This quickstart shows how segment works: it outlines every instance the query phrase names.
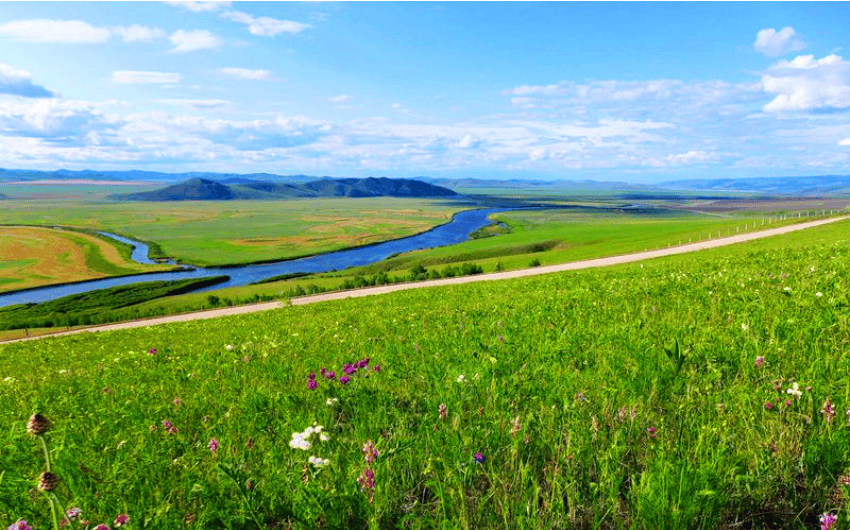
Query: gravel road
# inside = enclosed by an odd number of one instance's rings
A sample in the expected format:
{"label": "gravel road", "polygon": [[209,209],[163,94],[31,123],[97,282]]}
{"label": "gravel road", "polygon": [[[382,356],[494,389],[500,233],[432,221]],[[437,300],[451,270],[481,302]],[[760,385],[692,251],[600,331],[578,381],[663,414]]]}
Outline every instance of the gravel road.
{"label": "gravel road", "polygon": [[[807,229],[850,218],[850,216],[842,216],[769,229],[662,249],[625,255],[586,260],[519,270],[435,280],[372,287],[349,291],[326,293],[295,298],[290,301],[295,306],[349,298],[355,298],[389,293],[403,290],[486,281],[494,281],[596,267],[610,266],[724,246]],[[81,333],[107,331],[150,326],[169,323],[208,319],[264,311],[283,307],[287,304],[281,302],[262,303],[162,317],[144,320],[97,326],[40,336],[14,340],[3,342],[14,342]]]}

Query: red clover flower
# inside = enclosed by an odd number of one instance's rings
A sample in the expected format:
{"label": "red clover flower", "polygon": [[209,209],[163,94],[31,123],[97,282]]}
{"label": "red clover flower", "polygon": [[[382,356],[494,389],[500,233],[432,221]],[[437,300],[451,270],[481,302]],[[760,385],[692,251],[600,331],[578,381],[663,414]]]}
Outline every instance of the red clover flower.
{"label": "red clover flower", "polygon": [[110,528],[105,524],[100,524],[93,529],[95,530],[110,530]]}
{"label": "red clover flower", "polygon": [[474,455],[474,460],[478,463],[483,463],[487,460],[486,459],[481,452],[476,452]]}
{"label": "red clover flower", "polygon": [[308,389],[313,390],[315,390],[317,387],[318,386],[316,380],[314,379],[309,379],[308,382]]}
{"label": "red clover flower", "polygon": [[339,382],[344,385],[350,382],[350,377],[346,376],[348,375],[344,375],[339,378]]}
{"label": "red clover flower", "polygon": [[648,435],[649,433],[650,438],[655,438],[657,435],[657,429],[654,427],[650,427],[647,429]]}
{"label": "red clover flower", "polygon": [[157,352],[156,348],[152,348],[148,350],[148,354],[151,355],[155,355]]}
{"label": "red clover flower", "polygon": [[756,367],[761,368],[763,367],[765,360],[763,356],[757,356],[755,360],[755,363]]}
{"label": "red clover flower", "polygon": [[208,442],[208,447],[213,455],[215,455],[219,445],[218,439],[214,437]]}
{"label": "red clover flower", "polygon": [[129,519],[128,515],[124,514],[119,514],[116,518],[114,522],[115,527],[119,527],[129,522]]}
{"label": "red clover flower", "polygon": [[827,423],[831,423],[836,414],[833,403],[832,403],[830,398],[827,398],[822,407],[821,412],[823,414],[824,418]]}
{"label": "red clover flower", "polygon": [[446,419],[447,415],[447,406],[443,403],[441,403],[438,408],[439,412],[439,416],[441,420],[442,420]]}
{"label": "red clover flower", "polygon": [[830,530],[832,526],[837,522],[837,516],[828,512],[826,512],[821,515],[819,519],[821,523],[820,530]]}
{"label": "red clover flower", "polygon": [[371,464],[378,456],[378,452],[374,442],[370,439],[363,445],[362,450],[365,460],[367,464]]}
{"label": "red clover flower", "polygon": [[81,514],[81,509],[77,507],[66,510],[66,514],[69,519],[74,519],[80,516]]}
{"label": "red clover flower", "polygon": [[7,530],[31,530],[31,528],[27,522],[23,519],[19,519],[7,528]]}

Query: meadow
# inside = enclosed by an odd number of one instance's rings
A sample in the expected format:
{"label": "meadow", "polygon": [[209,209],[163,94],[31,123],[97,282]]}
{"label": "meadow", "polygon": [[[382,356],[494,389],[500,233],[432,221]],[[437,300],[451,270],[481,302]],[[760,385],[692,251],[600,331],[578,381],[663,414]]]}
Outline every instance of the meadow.
{"label": "meadow", "polygon": [[[813,528],[827,515],[846,526],[850,476],[848,284],[850,276],[850,222],[844,221],[816,229],[713,250],[603,269],[397,293],[237,317],[0,346],[0,514],[0,524],[25,519],[35,528],[50,528],[50,495],[93,525],[127,515],[131,528]],[[43,436],[58,484],[48,495],[34,487],[45,465],[40,439],[27,433],[27,418],[39,411],[54,424]]]}
{"label": "meadow", "polygon": [[95,197],[88,199],[74,197],[63,199],[22,199],[4,200],[0,216],[0,224],[63,225],[106,231],[151,244],[152,257],[169,257],[181,262],[202,266],[223,265],[289,259],[412,235],[450,221],[452,214],[465,208],[459,205],[436,200],[382,198],[353,200],[344,198],[302,200],[248,201],[117,202]]}
{"label": "meadow", "polygon": [[167,270],[174,267],[168,266],[138,264],[130,258],[131,247],[108,238],[78,231],[29,226],[0,226],[0,292],[23,289],[58,283],[74,282],[104,277]]}

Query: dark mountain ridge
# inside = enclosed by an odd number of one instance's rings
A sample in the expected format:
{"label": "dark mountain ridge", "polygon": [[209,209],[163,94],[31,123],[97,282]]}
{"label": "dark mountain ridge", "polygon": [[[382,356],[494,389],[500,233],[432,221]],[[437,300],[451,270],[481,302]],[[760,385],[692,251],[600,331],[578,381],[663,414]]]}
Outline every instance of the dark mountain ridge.
{"label": "dark mountain ridge", "polygon": [[453,191],[446,188],[408,179],[391,179],[383,177],[360,179],[351,178],[343,179],[335,179],[325,178],[302,184],[268,182],[244,178],[229,179],[230,184],[199,178],[191,179],[168,187],[153,191],[114,195],[109,197],[118,200],[157,201],[208,200],[237,200],[336,197],[449,197],[458,195]]}

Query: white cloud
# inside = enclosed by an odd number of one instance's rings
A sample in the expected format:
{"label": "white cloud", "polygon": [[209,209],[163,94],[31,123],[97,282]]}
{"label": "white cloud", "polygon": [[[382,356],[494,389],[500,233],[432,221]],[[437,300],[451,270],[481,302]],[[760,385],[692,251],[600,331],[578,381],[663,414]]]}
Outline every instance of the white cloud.
{"label": "white cloud", "polygon": [[338,105],[342,105],[349,102],[352,98],[352,96],[344,94],[342,94],[331,98],[330,99],[331,102]]}
{"label": "white cloud", "polygon": [[180,74],[176,73],[141,71],[128,71],[122,70],[113,72],[111,79],[112,82],[118,84],[172,84],[179,83],[181,79]]}
{"label": "white cloud", "polygon": [[161,29],[157,28],[153,28],[137,25],[133,25],[128,27],[115,27],[111,30],[120,37],[125,42],[151,41],[155,39],[165,37],[165,32]]}
{"label": "white cloud", "polygon": [[217,36],[206,30],[178,30],[172,34],[169,38],[174,47],[172,48],[171,53],[185,53],[200,50],[217,48],[222,44],[222,40]]}
{"label": "white cloud", "polygon": [[247,25],[250,33],[254,35],[272,37],[280,33],[289,33],[293,34],[298,33],[310,27],[310,25],[287,20],[281,20],[268,17],[255,17],[247,13],[236,11],[230,11],[222,14],[221,17],[235,22]]}
{"label": "white cloud", "polygon": [[843,146],[850,146],[850,137],[848,137],[838,142],[838,145]]}
{"label": "white cloud", "polygon": [[56,92],[41,86],[32,83],[32,75],[28,72],[0,63],[0,94],[8,94],[32,98],[53,97],[59,96]]}
{"label": "white cloud", "polygon": [[0,37],[9,37],[19,41],[51,43],[100,43],[107,42],[113,35],[109,29],[95,27],[83,21],[73,20],[64,21],[60,20],[33,19],[13,21],[0,25]]}
{"label": "white cloud", "polygon": [[798,34],[797,35],[792,27],[788,26],[778,32],[772,28],[763,29],[758,32],[754,45],[755,50],[768,57],[778,57],[792,52],[799,51],[806,48],[806,45]]}
{"label": "white cloud", "polygon": [[240,68],[234,68],[231,67],[227,68],[222,68],[218,70],[220,73],[248,80],[269,80],[272,78],[269,71],[260,69],[256,70]]}
{"label": "white cloud", "polygon": [[762,84],[765,92],[778,95],[763,108],[767,112],[802,111],[821,109],[839,109],[850,108],[850,62],[843,60],[840,56],[832,54],[816,61],[813,55],[798,56],[791,61],[781,61],[769,68],[762,78]]}
{"label": "white cloud", "polygon": [[111,129],[120,124],[118,121],[105,117],[95,106],[85,102],[56,99],[43,99],[35,101],[19,102],[7,100],[0,102],[0,135],[18,137],[44,138],[54,142],[81,142],[89,132]]}
{"label": "white cloud", "polygon": [[223,8],[227,8],[230,7],[231,1],[167,1],[166,4],[173,6],[182,8],[186,10],[198,13],[199,12],[213,12]]}
{"label": "white cloud", "polygon": [[210,110],[226,108],[233,106],[230,101],[215,99],[194,100],[188,99],[161,99],[156,102],[163,104],[179,106],[201,110]]}

